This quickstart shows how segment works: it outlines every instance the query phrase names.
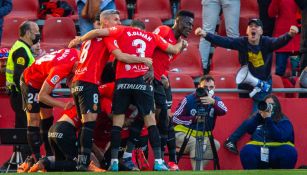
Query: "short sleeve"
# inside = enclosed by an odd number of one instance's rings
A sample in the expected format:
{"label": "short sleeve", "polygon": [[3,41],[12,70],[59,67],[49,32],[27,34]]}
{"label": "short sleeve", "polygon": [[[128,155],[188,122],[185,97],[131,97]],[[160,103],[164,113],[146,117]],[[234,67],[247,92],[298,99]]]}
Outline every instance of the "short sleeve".
{"label": "short sleeve", "polygon": [[160,36],[155,34],[154,35],[155,41],[157,45],[157,47],[164,51],[166,51],[169,45],[169,43],[164,39]]}
{"label": "short sleeve", "polygon": [[52,87],[54,88],[56,85],[58,83],[69,74],[70,70],[70,69],[66,67],[68,66],[62,65],[61,64],[61,68],[57,67],[52,68],[49,73],[48,77],[46,78],[46,82]]}

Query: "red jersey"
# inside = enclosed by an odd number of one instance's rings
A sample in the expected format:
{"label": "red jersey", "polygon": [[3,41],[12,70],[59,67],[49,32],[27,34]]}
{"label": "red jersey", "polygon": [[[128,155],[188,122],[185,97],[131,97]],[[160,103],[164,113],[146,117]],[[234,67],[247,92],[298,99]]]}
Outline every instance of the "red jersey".
{"label": "red jersey", "polygon": [[[79,63],[75,72],[75,77],[74,75],[73,82],[74,82],[79,80],[95,84],[100,84],[100,77],[107,62],[109,58],[110,54],[106,46],[107,44],[109,49],[110,48],[116,47],[112,44],[115,42],[110,40],[113,38],[105,38],[99,37],[101,38],[95,38],[82,43],[81,50],[80,59]],[[112,33],[112,31],[109,32]]]}
{"label": "red jersey", "polygon": [[112,100],[113,96],[114,89],[115,85],[115,82],[110,82],[112,83],[107,83],[99,86],[98,88],[100,96],[104,98],[107,98]]}
{"label": "red jersey", "polygon": [[[169,69],[171,61],[175,60],[178,54],[176,55],[169,54],[159,49],[156,49],[153,56],[153,63],[154,75],[155,79],[160,81],[161,80],[161,76]],[[153,33],[157,34],[163,38],[168,42],[174,45],[175,44],[177,43],[177,40],[173,31],[169,26],[158,26]]]}
{"label": "red jersey", "polygon": [[[117,41],[118,46],[122,51],[123,53],[127,53],[132,55],[136,55],[140,57],[152,57],[154,51],[157,46],[163,50],[167,50],[168,44],[164,39],[159,36],[155,34],[138,29],[137,28],[120,26],[118,26],[109,28],[110,31],[112,31],[109,36],[114,37]],[[119,61],[118,60],[116,70],[116,79],[127,78],[135,78],[143,75],[150,69],[145,64],[141,63],[134,64],[130,64]],[[108,49],[112,52],[112,47]]]}
{"label": "red jersey", "polygon": [[75,126],[75,128],[78,130],[79,129],[81,125],[81,121],[79,117],[78,118],[76,108],[75,106],[73,107],[70,109],[68,109],[66,110],[62,113],[68,116],[73,122]]}
{"label": "red jersey", "polygon": [[61,81],[64,78],[70,74],[75,63],[78,59],[78,51],[75,49],[62,49],[45,55],[36,60],[32,65],[25,69],[23,74],[24,76],[25,83],[37,89],[40,89],[45,80],[51,87],[55,87],[55,85]]}

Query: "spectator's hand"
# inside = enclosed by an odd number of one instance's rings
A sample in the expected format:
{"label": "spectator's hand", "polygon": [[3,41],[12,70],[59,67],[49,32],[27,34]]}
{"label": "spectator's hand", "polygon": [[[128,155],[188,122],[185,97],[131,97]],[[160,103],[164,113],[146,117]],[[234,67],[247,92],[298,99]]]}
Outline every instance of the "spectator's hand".
{"label": "spectator's hand", "polygon": [[259,113],[262,117],[264,119],[268,117],[271,117],[271,112],[273,111],[260,111],[259,109]]}
{"label": "spectator's hand", "polygon": [[215,101],[215,99],[211,97],[207,96],[205,97],[200,97],[200,99],[202,103],[202,104],[207,105],[214,105]]}
{"label": "spectator's hand", "polygon": [[152,58],[146,57],[141,59],[143,59],[143,62],[146,66],[151,67],[152,65],[152,61],[153,63]]}
{"label": "spectator's hand", "polygon": [[149,84],[151,84],[154,78],[154,72],[151,68],[143,77],[145,82]]}
{"label": "spectator's hand", "polygon": [[65,104],[64,109],[64,110],[71,109],[74,105],[74,101],[69,101]]}
{"label": "spectator's hand", "polygon": [[68,46],[68,48],[73,48],[80,44],[81,42],[81,37],[77,36],[72,40],[71,40]]}
{"label": "spectator's hand", "polygon": [[294,37],[299,31],[298,27],[293,25],[293,26],[290,27],[289,35],[292,37]]}
{"label": "spectator's hand", "polygon": [[195,35],[199,36],[206,37],[207,33],[208,32],[203,31],[199,26],[195,31]]}
{"label": "spectator's hand", "polygon": [[169,82],[168,78],[164,75],[161,76],[161,81],[164,87],[165,88],[169,88],[170,85]]}

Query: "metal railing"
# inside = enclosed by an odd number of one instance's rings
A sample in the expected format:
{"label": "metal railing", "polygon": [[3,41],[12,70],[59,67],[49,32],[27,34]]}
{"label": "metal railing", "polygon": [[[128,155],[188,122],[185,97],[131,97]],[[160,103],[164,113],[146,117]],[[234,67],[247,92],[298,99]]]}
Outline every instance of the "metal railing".
{"label": "metal railing", "polygon": [[[273,88],[272,91],[274,93],[307,93],[307,88]],[[233,88],[217,88],[216,90],[215,88],[215,93],[248,93],[251,91],[245,90],[244,90]],[[190,93],[196,90],[195,89],[195,88],[172,88],[172,92],[175,93]],[[59,89],[54,89],[53,92],[56,93],[60,93],[64,95],[69,95],[70,93],[70,89],[66,88],[63,88]]]}

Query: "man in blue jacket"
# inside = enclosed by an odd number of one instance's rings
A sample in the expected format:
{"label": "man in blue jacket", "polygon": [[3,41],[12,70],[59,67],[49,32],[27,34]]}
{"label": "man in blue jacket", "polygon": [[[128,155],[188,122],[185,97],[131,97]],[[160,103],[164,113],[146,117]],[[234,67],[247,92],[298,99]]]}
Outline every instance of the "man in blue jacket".
{"label": "man in blue jacket", "polygon": [[[266,83],[270,85],[269,91],[262,91],[253,96],[254,103],[253,106],[253,112],[257,110],[258,103],[263,100],[265,96],[271,93],[272,87],[272,79],[271,75],[272,59],[271,55],[273,51],[278,49],[286,45],[298,32],[297,27],[291,25],[289,32],[277,38],[262,36],[263,32],[263,27],[262,23],[260,19],[254,18],[248,22],[247,32],[247,36],[240,37],[236,38],[224,37],[206,32],[198,28],[195,30],[195,34],[203,37],[210,42],[218,46],[239,51],[240,59],[240,65],[247,65],[250,72],[253,76]],[[225,148],[233,153],[238,154],[236,143],[246,132],[245,121],[239,127],[227,140],[224,144]],[[244,89],[251,90],[255,88],[248,84],[240,84],[238,88]]]}
{"label": "man in blue jacket", "polygon": [[[192,129],[191,137],[189,139],[185,148],[184,153],[189,153],[193,170],[202,170],[209,162],[207,159],[212,159],[214,154],[211,147],[208,136],[209,132],[213,131],[215,123],[217,116],[221,116],[226,114],[227,108],[222,101],[218,96],[214,96],[214,92],[215,86],[213,77],[206,75],[201,78],[197,89],[201,88],[205,89],[208,93],[202,94],[198,93],[198,90],[186,96],[181,102],[177,108],[173,116],[173,121],[175,125],[176,125],[174,129],[176,133],[176,147],[182,147],[185,137],[189,133],[188,130]],[[206,160],[201,161],[200,169],[196,169],[196,162],[194,158],[196,155],[196,137],[204,134],[203,156]],[[201,108],[204,108],[206,115],[202,117],[199,113]],[[216,149],[218,150],[220,146],[219,142],[216,140],[214,140]],[[205,122],[201,122],[201,120],[205,120]]]}

